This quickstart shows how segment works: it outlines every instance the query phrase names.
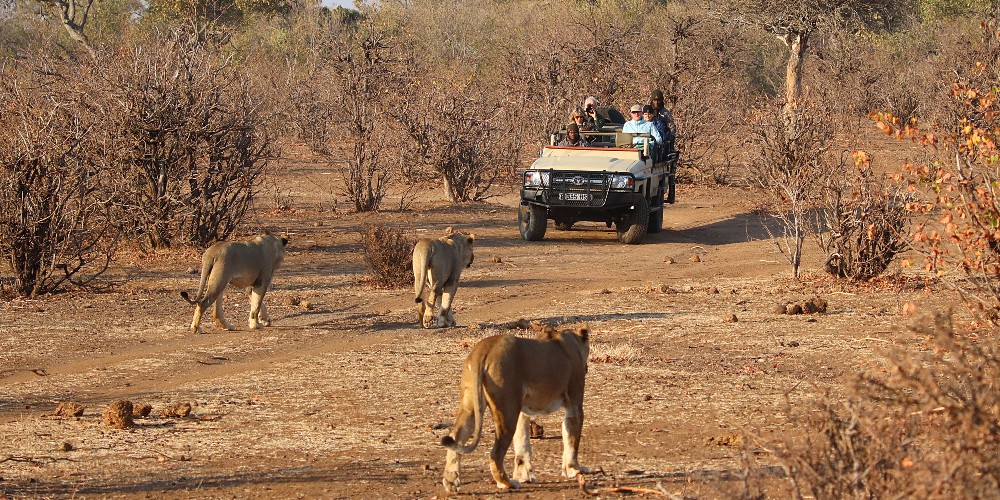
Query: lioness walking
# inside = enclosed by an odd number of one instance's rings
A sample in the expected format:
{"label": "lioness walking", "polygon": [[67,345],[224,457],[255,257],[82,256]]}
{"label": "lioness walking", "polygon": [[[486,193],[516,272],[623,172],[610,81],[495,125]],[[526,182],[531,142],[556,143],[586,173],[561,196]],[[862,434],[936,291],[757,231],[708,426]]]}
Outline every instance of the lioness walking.
{"label": "lioness walking", "polygon": [[258,329],[272,323],[262,300],[272,281],[274,272],[283,260],[288,239],[265,233],[242,242],[216,242],[203,253],[201,275],[197,298],[191,299],[186,291],[180,291],[181,296],[188,302],[196,305],[191,328],[192,333],[203,333],[200,323],[202,315],[208,307],[214,304],[213,316],[218,327],[228,330],[235,329],[224,317],[222,295],[227,285],[231,284],[240,287],[245,287],[250,297],[250,313],[248,322],[251,329]]}
{"label": "lioness walking", "polygon": [[[460,404],[455,424],[450,433],[442,438],[441,444],[448,448],[442,482],[447,491],[457,491],[460,485],[460,455],[472,452],[478,446],[483,426],[483,413],[487,403],[494,417],[496,439],[490,454],[490,470],[499,489],[518,488],[521,482],[535,482],[531,461],[529,415],[550,413],[561,408],[565,410],[562,428],[563,443],[562,474],[569,478],[591,471],[579,465],[577,457],[583,422],[583,398],[589,348],[589,329],[583,326],[575,332],[570,330],[558,331],[549,327],[533,339],[504,335],[493,336],[480,341],[464,361],[461,379]],[[514,479],[509,478],[502,461],[513,440],[515,459]],[[471,438],[471,443],[463,444]]]}
{"label": "lioness walking", "polygon": [[[459,279],[463,269],[471,266],[474,259],[473,246],[475,235],[455,232],[450,226],[446,231],[446,236],[437,239],[422,238],[414,246],[412,260],[414,279],[415,301],[418,305],[418,314],[424,328],[456,326],[452,311],[452,302],[458,287]],[[429,300],[425,302],[422,296],[425,286],[429,283]],[[435,320],[433,311],[436,307],[438,312]]]}

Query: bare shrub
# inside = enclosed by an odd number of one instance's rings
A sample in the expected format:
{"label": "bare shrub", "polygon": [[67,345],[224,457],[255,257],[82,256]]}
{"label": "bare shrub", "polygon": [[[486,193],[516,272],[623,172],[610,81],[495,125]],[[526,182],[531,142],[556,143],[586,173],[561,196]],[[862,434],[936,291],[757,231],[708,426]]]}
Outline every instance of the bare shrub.
{"label": "bare shrub", "polygon": [[921,420],[922,432],[917,442],[922,450],[921,456],[911,458],[913,470],[910,475],[911,483],[898,490],[916,498],[994,498],[1000,495],[1000,427],[996,416],[1000,415],[1000,389],[995,382],[1000,376],[1000,353],[997,348],[995,336],[998,332],[995,327],[983,332],[959,331],[953,323],[950,313],[936,313],[933,318],[917,323],[912,330],[927,342],[928,346],[922,353],[896,352],[891,359],[895,369],[892,376],[885,379],[866,377],[863,381],[871,399],[900,409],[905,414],[913,415]]}
{"label": "bare shrub", "polygon": [[839,402],[829,397],[825,400],[816,402],[794,417],[793,421],[807,431],[801,439],[784,441],[775,446],[779,460],[783,462],[797,498],[804,498],[806,493],[815,498],[863,499],[868,498],[883,498],[888,494],[900,491],[910,473],[906,469],[915,458],[918,451],[912,440],[918,429],[916,420],[898,412],[878,409],[874,402],[854,400]]}
{"label": "bare shrub", "polygon": [[238,70],[234,62],[198,40],[198,35],[179,31],[164,39],[156,37],[124,51],[104,66],[103,141],[106,155],[100,164],[119,175],[132,224],[152,247],[167,247],[176,241],[204,246],[230,236],[244,220],[255,199],[258,180],[272,155],[271,146],[272,138],[261,101],[257,99],[248,75]]}
{"label": "bare shrub", "polygon": [[826,182],[830,166],[824,159],[833,128],[827,113],[811,107],[804,101],[789,111],[763,110],[756,120],[755,131],[751,139],[753,145],[748,166],[750,183],[766,196],[767,215],[778,222],[782,231],[774,244],[791,265],[793,277],[798,278],[804,240],[810,229],[808,222],[809,211],[815,208],[820,193]]}
{"label": "bare shrub", "polygon": [[415,240],[406,236],[403,230],[382,225],[366,225],[361,234],[361,241],[364,252],[364,261],[369,272],[368,279],[372,285],[382,287],[396,287],[413,283],[412,262],[412,252],[415,244]]}
{"label": "bare shrub", "polygon": [[750,48],[757,44],[752,34],[730,24],[720,23],[698,8],[676,7],[666,9],[667,15],[661,17],[662,21],[648,28],[665,34],[663,52],[670,56],[667,63],[653,67],[652,79],[645,85],[651,88],[661,86],[677,127],[676,149],[682,152],[679,167],[681,179],[730,185],[739,173],[732,163],[746,149],[746,139],[749,135],[749,114],[753,107],[750,88],[743,75]]}
{"label": "bare shrub", "polygon": [[853,170],[849,167],[839,169],[844,176],[830,176],[821,207],[816,213],[820,219],[816,226],[828,228],[829,232],[817,232],[817,241],[827,256],[825,268],[832,275],[858,281],[866,281],[883,273],[898,253],[906,249],[907,223],[909,215],[905,207],[909,197],[897,186],[884,177],[873,172],[869,155],[862,151],[854,151],[855,161]]}
{"label": "bare shrub", "polygon": [[61,75],[54,66],[42,71],[36,68],[0,67],[0,194],[0,253],[10,264],[14,274],[14,290],[20,295],[35,296],[57,290],[66,285],[91,286],[107,269],[118,240],[118,226],[107,188],[107,175],[91,166],[96,155],[93,139],[94,126],[87,118],[90,104],[79,80]]}
{"label": "bare shrub", "polygon": [[290,123],[289,128],[324,161],[338,165],[344,184],[344,194],[359,212],[377,211],[400,168],[402,144],[399,127],[394,123],[400,116],[397,99],[402,87],[400,76],[407,62],[403,58],[404,51],[393,28],[369,16],[339,20],[327,19],[320,23],[315,34],[317,41],[312,60],[306,64],[305,74],[292,74],[293,84],[288,96],[285,117]]}
{"label": "bare shrub", "polygon": [[386,194],[390,182],[398,170],[397,158],[399,138],[390,121],[400,87],[399,75],[404,62],[398,58],[398,41],[391,29],[366,18],[352,28],[344,30],[334,41],[331,77],[339,108],[343,114],[350,155],[343,173],[347,195],[358,212],[377,211]]}
{"label": "bare shrub", "polygon": [[843,404],[830,397],[793,416],[793,420],[807,431],[801,439],[784,439],[776,447],[799,499],[805,491],[816,498],[994,498],[1000,495],[1000,455],[996,451],[1000,445],[1000,393],[995,382],[1000,375],[1000,358],[995,341],[996,328],[975,333],[956,329],[949,313],[940,313],[917,323],[912,329],[927,345],[917,353],[910,350],[893,352],[890,357],[891,368],[888,376],[860,375],[852,389],[854,397]]}
{"label": "bare shrub", "polygon": [[418,160],[424,168],[437,174],[443,181],[445,191],[451,202],[479,201],[488,197],[497,178],[511,177],[520,162],[520,147],[516,127],[505,122],[506,114],[495,99],[473,92],[480,83],[428,77],[414,91],[420,97],[406,101],[405,116],[409,117],[404,123],[410,138],[408,158]]}

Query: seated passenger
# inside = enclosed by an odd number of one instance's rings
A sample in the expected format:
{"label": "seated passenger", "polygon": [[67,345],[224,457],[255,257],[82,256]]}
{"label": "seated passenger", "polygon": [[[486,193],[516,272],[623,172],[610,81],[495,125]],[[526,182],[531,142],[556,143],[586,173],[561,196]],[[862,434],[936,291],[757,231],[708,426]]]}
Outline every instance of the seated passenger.
{"label": "seated passenger", "polygon": [[584,147],[589,146],[589,143],[585,138],[581,136],[579,126],[574,123],[567,125],[567,136],[556,145],[559,146]]}
{"label": "seated passenger", "polygon": [[[623,125],[622,133],[649,134],[653,142],[652,146],[661,142],[662,138],[652,122],[647,121],[643,119],[643,114],[646,109],[651,113],[653,108],[649,105],[643,106],[638,104],[631,107],[630,111],[631,119]],[[644,137],[633,137],[633,145],[639,148],[643,147]]]}
{"label": "seated passenger", "polygon": [[656,115],[656,111],[654,107],[646,104],[643,108],[643,120],[652,124],[652,136],[657,137],[653,156],[654,162],[658,162],[662,158],[668,153],[667,149],[669,146],[668,134],[667,125],[660,117]]}
{"label": "seated passenger", "polygon": [[583,111],[579,109],[575,109],[571,114],[570,118],[570,122],[578,126],[579,130],[584,131],[588,131],[595,130],[591,123],[587,122]]}
{"label": "seated passenger", "polygon": [[597,99],[593,96],[588,96],[584,101],[583,105],[584,109],[584,121],[588,128],[584,128],[581,130],[590,130],[599,131],[604,125],[604,119],[598,114],[597,109],[598,104]]}

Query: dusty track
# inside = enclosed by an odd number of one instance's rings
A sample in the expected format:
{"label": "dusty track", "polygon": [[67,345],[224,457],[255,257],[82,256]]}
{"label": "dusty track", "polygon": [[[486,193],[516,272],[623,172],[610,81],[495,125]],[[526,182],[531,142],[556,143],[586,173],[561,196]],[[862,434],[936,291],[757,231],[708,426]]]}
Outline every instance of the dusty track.
{"label": "dusty track", "polygon": [[[290,253],[266,299],[276,326],[257,332],[246,331],[247,299],[236,289],[227,294],[227,315],[241,331],[221,332],[208,323],[206,336],[187,332],[192,310],[176,293],[196,286],[197,276],[184,272],[198,262],[194,252],[162,253],[124,265],[115,272],[128,282],[112,292],[94,295],[78,293],[1,304],[0,313],[0,461],[0,495],[112,497],[430,497],[444,493],[439,483],[444,453],[437,441],[456,411],[460,362],[477,339],[493,333],[531,334],[507,326],[517,318],[589,324],[595,333],[586,400],[581,463],[605,470],[588,481],[595,488],[661,486],[670,493],[703,498],[728,498],[742,488],[739,446],[721,446],[734,438],[796,433],[783,417],[786,400],[797,405],[826,390],[836,393],[852,372],[882,369],[884,348],[912,346],[901,305],[941,306],[940,298],[914,280],[897,276],[884,287],[848,288],[816,273],[816,258],[807,262],[804,280],[789,280],[789,268],[742,201],[747,194],[737,188],[682,188],[665,218],[665,231],[636,246],[619,246],[611,229],[585,224],[567,233],[550,228],[543,243],[526,243],[517,238],[513,195],[486,205],[448,207],[428,192],[412,211],[387,211],[374,218],[420,235],[438,235],[447,225],[477,233],[476,264],[466,272],[455,302],[459,329],[418,329],[410,289],[374,290],[362,285],[364,270],[356,231],[373,217],[337,211],[324,192],[322,167],[295,162],[286,172],[285,192],[295,211],[261,213],[259,222],[291,233]],[[512,495],[545,498],[581,496],[577,484],[559,479],[558,415],[540,418],[547,436],[534,444],[539,482]],[[106,404],[120,398],[154,405],[154,414],[129,430],[113,430],[101,424],[100,414]],[[464,494],[494,495],[484,457],[493,441],[490,433],[464,462]],[[775,304],[818,295],[831,306],[825,315],[774,315]],[[770,493],[780,496],[783,486],[764,441],[750,441]],[[44,416],[65,400],[88,405],[80,419]],[[194,404],[191,418],[159,418],[158,409],[175,401]],[[292,297],[311,303],[309,310],[292,305]],[[67,441],[74,450],[57,451]]]}

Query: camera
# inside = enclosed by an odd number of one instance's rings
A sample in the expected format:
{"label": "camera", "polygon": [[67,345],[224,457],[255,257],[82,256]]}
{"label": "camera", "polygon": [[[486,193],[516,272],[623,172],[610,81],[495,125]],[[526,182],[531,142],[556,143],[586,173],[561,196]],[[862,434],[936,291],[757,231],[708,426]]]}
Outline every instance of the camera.
{"label": "camera", "polygon": [[588,104],[586,107],[586,112],[591,113],[593,112],[594,108],[592,104]]}

